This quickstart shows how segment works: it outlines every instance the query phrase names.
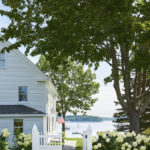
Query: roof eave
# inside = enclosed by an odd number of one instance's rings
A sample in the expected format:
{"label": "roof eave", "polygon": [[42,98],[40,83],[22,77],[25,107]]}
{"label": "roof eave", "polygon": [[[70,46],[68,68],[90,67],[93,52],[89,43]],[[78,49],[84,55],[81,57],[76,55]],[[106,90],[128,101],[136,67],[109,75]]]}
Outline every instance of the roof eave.
{"label": "roof eave", "polygon": [[47,116],[47,114],[0,114],[0,117],[42,117]]}

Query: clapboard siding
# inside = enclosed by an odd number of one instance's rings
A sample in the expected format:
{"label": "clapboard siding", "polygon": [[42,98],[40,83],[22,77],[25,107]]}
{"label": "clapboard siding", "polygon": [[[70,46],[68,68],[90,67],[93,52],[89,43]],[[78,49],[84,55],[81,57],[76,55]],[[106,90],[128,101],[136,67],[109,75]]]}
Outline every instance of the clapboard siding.
{"label": "clapboard siding", "polygon": [[21,102],[18,101],[18,87],[21,86],[27,86],[28,88],[28,100],[27,102],[23,102],[22,104],[29,106],[44,112],[46,113],[46,81],[44,84],[43,82],[41,83],[38,82],[38,79],[43,79],[43,76],[33,69],[30,65],[30,64],[20,57],[20,52],[16,51],[13,51],[9,53],[6,53],[6,68],[0,68],[0,105],[9,104],[21,104]]}
{"label": "clapboard siding", "polygon": [[[0,68],[0,105],[14,105],[19,104],[25,105],[38,110],[45,112],[47,116],[39,118],[37,117],[24,117],[24,132],[27,133],[31,133],[32,126],[36,123],[40,131],[46,132],[47,126],[47,117],[51,118],[50,119],[50,127],[52,131],[52,119],[53,117],[56,122],[56,112],[52,114],[51,113],[51,109],[56,110],[56,102],[54,99],[54,95],[57,96],[57,93],[53,85],[49,79],[38,69],[20,52],[16,50],[14,50],[9,53],[5,52],[6,67],[4,68]],[[28,88],[28,101],[26,102],[19,102],[19,95],[18,97],[19,86],[27,86]],[[11,130],[11,133],[13,130],[13,119],[15,118],[0,118],[0,130],[6,127]],[[5,43],[0,43],[0,50],[3,46],[10,44],[7,42]],[[53,133],[56,128],[55,127],[55,122],[54,123],[53,121],[54,126]],[[8,127],[4,125],[8,123]]]}
{"label": "clapboard siding", "polygon": [[36,124],[38,128],[39,131],[42,132],[43,132],[43,117],[7,117],[5,118],[0,118],[0,132],[5,128],[7,128],[11,134],[12,136],[14,133],[13,134],[14,130],[14,119],[23,119],[23,132],[26,134],[32,133],[32,128],[34,124]]}

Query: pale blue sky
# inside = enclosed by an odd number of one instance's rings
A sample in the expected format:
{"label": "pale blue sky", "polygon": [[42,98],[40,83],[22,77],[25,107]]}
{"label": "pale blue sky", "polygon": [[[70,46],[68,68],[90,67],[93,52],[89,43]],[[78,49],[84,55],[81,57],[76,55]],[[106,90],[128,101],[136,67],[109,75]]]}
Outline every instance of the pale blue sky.
{"label": "pale blue sky", "polygon": [[[97,93],[97,96],[99,100],[95,103],[94,107],[92,107],[91,111],[88,112],[88,115],[94,115],[107,117],[111,117],[115,111],[115,108],[114,101],[117,99],[116,96],[115,92],[113,88],[113,84],[112,83],[105,86],[103,82],[103,79],[109,75],[111,71],[111,68],[106,63],[102,62],[98,70],[95,71],[97,77],[97,81],[100,82],[100,91],[98,95]],[[7,17],[1,16],[0,17],[0,30],[2,27],[6,27],[9,23],[9,19]],[[39,57],[34,57],[28,56],[29,59],[34,63],[36,63],[38,61]],[[0,2],[0,9],[6,9],[8,8],[3,8],[5,7],[1,4],[1,0]],[[23,53],[24,49],[23,47],[22,47],[20,49]],[[13,42],[12,40],[11,42]]]}

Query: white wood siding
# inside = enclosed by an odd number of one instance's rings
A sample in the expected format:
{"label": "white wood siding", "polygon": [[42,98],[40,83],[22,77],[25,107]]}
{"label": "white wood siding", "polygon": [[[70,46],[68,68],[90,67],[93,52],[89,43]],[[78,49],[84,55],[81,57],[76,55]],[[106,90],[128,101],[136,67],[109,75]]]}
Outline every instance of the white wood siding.
{"label": "white wood siding", "polygon": [[[25,57],[20,55],[23,55],[18,53],[20,53],[21,52],[13,51],[9,53],[6,53],[6,68],[0,68],[0,105],[4,105],[19,104],[27,105],[28,106],[44,112],[46,112],[46,82],[38,82],[39,79],[43,79],[44,78],[29,65],[22,57]],[[28,101],[26,102],[19,102],[18,99],[18,87],[20,86],[27,86],[28,88]]]}
{"label": "white wood siding", "polygon": [[[53,90],[52,92],[52,87],[49,85],[51,85],[48,81],[46,85],[47,93],[47,102],[46,109],[48,113],[48,115],[50,119],[50,133],[55,133],[56,131],[56,99],[53,98],[57,96],[55,92]],[[52,110],[54,110],[54,113],[52,113]]]}
{"label": "white wood siding", "polygon": [[[55,89],[55,88],[49,79],[38,69],[22,54],[19,51],[15,50],[9,53],[5,52],[5,61],[6,63],[5,68],[0,68],[0,105],[13,105],[22,104],[41,111],[46,113],[48,115],[41,119],[35,117],[31,118],[24,118],[25,124],[24,122],[25,128],[26,130],[23,132],[27,133],[32,129],[33,123],[37,124],[41,124],[38,126],[40,126],[39,131],[47,132],[47,117],[51,118],[50,119],[50,128],[52,131],[52,116],[55,120],[54,125],[54,129],[55,131],[56,121],[56,102],[53,98],[53,96],[57,97],[57,93]],[[27,102],[19,102],[18,90],[19,86],[27,86],[28,98],[27,96],[28,100]],[[8,128],[12,128],[14,124],[10,123],[9,122],[10,120],[12,123],[12,120],[5,119],[4,117],[2,120],[0,117],[0,131],[3,127],[1,122],[3,122],[3,119],[5,120],[4,122],[8,121],[9,125],[8,127]],[[0,43],[0,51],[3,46],[10,44],[8,42],[4,43]],[[51,114],[51,109],[55,109],[55,113]]]}
{"label": "white wood siding", "polygon": [[0,132],[5,128],[9,129],[8,130],[11,134],[12,136],[14,133],[13,134],[14,130],[14,119],[23,119],[23,132],[26,134],[31,134],[32,132],[32,128],[34,124],[36,124],[38,128],[39,131],[42,132],[43,132],[43,117],[9,117],[3,118],[4,117],[0,118]]}

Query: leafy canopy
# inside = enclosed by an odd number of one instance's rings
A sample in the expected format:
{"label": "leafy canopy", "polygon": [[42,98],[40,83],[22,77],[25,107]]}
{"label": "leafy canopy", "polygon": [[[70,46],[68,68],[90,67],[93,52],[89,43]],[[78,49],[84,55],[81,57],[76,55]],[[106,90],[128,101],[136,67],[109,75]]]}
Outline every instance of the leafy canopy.
{"label": "leafy canopy", "polygon": [[97,100],[97,98],[93,98],[94,94],[98,93],[99,89],[99,83],[95,82],[96,76],[89,67],[86,71],[81,64],[76,64],[76,63],[69,60],[67,65],[60,65],[56,71],[52,70],[50,66],[50,62],[46,60],[44,56],[41,56],[41,57],[37,65],[41,70],[47,72],[49,75],[56,88],[58,93],[57,108],[58,115],[61,116],[61,115],[65,117],[66,113],[69,112],[75,114],[79,112],[83,114],[85,114],[94,104]]}
{"label": "leafy canopy", "polygon": [[[69,56],[73,59],[82,61],[84,63],[88,63],[92,62],[98,65],[100,61],[104,59],[108,61],[111,59],[111,55],[109,51],[110,46],[108,37],[115,36],[115,44],[118,48],[118,44],[124,42],[128,43],[128,50],[132,46],[137,52],[136,58],[137,62],[133,65],[147,65],[143,62],[139,53],[141,52],[138,48],[133,42],[137,42],[141,44],[149,45],[149,33],[150,25],[148,11],[150,7],[149,3],[145,1],[123,0],[122,1],[116,0],[109,0],[105,1],[101,0],[97,1],[87,0],[74,0],[70,1],[66,0],[61,1],[57,0],[36,0],[32,1],[26,0],[2,0],[4,5],[10,7],[10,11],[0,10],[0,14],[10,17],[11,22],[8,28],[4,28],[0,31],[5,34],[2,36],[1,40],[7,40],[10,38],[16,38],[17,42],[8,47],[3,49],[8,51],[12,49],[17,48],[23,45],[26,47],[26,54],[31,53],[31,55],[35,55],[42,54],[46,56],[49,60],[57,65],[62,62]],[[147,59],[149,55],[145,55],[146,51],[141,55]]]}

